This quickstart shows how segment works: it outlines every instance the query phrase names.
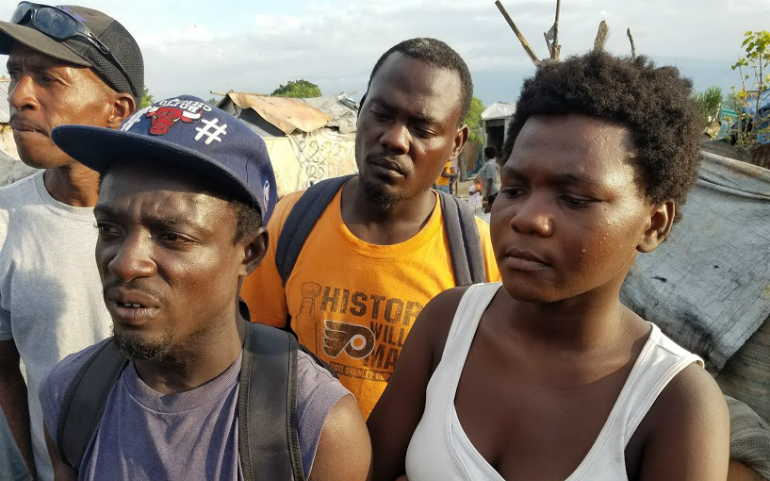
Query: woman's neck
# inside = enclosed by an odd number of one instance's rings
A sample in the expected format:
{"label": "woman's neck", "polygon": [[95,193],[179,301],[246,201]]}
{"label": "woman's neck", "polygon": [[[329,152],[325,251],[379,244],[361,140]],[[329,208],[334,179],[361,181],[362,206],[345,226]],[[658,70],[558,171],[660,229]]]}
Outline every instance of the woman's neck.
{"label": "woman's neck", "polygon": [[615,345],[628,329],[626,321],[628,309],[619,302],[619,288],[598,290],[553,303],[538,303],[518,301],[505,293],[505,302],[509,326],[519,333],[523,340],[563,351],[590,351]]}

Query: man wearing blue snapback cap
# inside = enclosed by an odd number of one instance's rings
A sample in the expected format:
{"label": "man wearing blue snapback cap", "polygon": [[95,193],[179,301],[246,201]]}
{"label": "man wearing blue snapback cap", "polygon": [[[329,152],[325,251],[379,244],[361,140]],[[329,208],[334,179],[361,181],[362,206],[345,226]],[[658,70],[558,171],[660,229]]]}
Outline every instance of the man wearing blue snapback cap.
{"label": "man wearing blue snapback cap", "polygon": [[61,150],[102,175],[95,215],[99,234],[95,252],[106,305],[113,322],[113,337],[70,356],[55,367],[40,391],[50,452],[58,480],[255,480],[365,480],[369,473],[371,453],[367,430],[352,395],[326,370],[298,348],[292,336],[277,329],[251,324],[237,296],[243,280],[263,259],[269,240],[264,226],[276,202],[275,179],[264,142],[237,119],[195,97],[181,96],[161,101],[129,118],[119,131],[95,127],[64,126],[54,129],[52,137]]}
{"label": "man wearing blue snapback cap", "polygon": [[[38,389],[52,367],[62,358],[110,335],[107,313],[98,293],[100,283],[92,254],[96,240],[92,208],[96,201],[98,175],[59,150],[51,139],[51,130],[61,124],[87,124],[115,129],[138,108],[143,92],[143,59],[136,41],[118,21],[99,11],[77,6],[50,6],[21,1],[8,22],[0,22],[0,54],[8,55],[7,68],[10,78],[7,100],[15,143],[22,162],[40,170],[37,174],[0,190],[0,405],[31,474],[43,481],[53,480],[44,439]],[[7,479],[6,464],[0,461],[0,479]],[[19,364],[24,363],[25,377]]]}

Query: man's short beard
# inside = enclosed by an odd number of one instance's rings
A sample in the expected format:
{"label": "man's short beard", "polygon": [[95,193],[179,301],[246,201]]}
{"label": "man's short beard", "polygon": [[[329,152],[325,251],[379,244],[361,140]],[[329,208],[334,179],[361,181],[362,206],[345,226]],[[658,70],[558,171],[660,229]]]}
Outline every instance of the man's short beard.
{"label": "man's short beard", "polygon": [[125,356],[132,360],[140,360],[158,364],[180,364],[189,359],[194,359],[200,352],[201,346],[208,342],[214,332],[225,330],[225,326],[212,325],[203,328],[190,334],[183,339],[174,341],[172,330],[168,328],[164,330],[160,340],[156,342],[149,342],[134,333],[118,332],[112,329],[116,345]]}
{"label": "man's short beard", "polygon": [[385,192],[379,188],[379,187],[376,183],[368,181],[368,179],[361,177],[364,193],[368,201],[379,208],[381,212],[389,212],[396,203],[404,199],[404,196]]}
{"label": "man's short beard", "polygon": [[141,360],[153,363],[163,363],[171,360],[172,337],[171,330],[168,329],[164,331],[162,338],[159,342],[154,343],[146,341],[139,336],[132,333],[117,331],[113,328],[113,335],[116,344],[120,351],[127,357],[132,360]]}

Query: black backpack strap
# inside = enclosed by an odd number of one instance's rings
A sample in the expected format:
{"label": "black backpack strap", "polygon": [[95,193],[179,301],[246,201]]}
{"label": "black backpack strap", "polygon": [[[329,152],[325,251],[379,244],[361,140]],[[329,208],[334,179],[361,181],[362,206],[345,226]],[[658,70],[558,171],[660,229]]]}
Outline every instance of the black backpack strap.
{"label": "black backpack strap", "polygon": [[275,262],[284,286],[285,286],[307,238],[318,220],[341,187],[353,176],[351,175],[322,180],[308,188],[291,210],[279,236],[276,248]]}
{"label": "black backpack strap", "polygon": [[238,405],[239,433],[239,450],[244,481],[305,481],[298,435],[297,402],[297,356],[298,346],[295,338],[289,333],[267,326],[247,322],[241,369]]}
{"label": "black backpack strap", "polygon": [[66,391],[59,417],[57,431],[57,443],[62,460],[72,468],[78,469],[87,448],[99,425],[110,393],[127,364],[128,360],[118,349],[113,339],[110,339],[95,352],[80,369]]}
{"label": "black backpack strap", "polygon": [[[325,369],[336,378],[339,378],[336,372],[330,364],[320,358],[306,347],[302,344],[298,345],[299,350],[311,357],[316,363]],[[238,302],[239,313],[243,319],[250,322],[250,312],[248,306],[244,300],[239,297]],[[291,328],[290,322],[287,322],[287,326],[280,328],[281,330],[289,333],[296,339],[296,335]]]}
{"label": "black backpack strap", "polygon": [[463,286],[478,283],[487,282],[485,265],[479,232],[474,215],[466,203],[451,195],[444,192],[438,191],[440,197],[445,229],[447,236],[456,286]]}

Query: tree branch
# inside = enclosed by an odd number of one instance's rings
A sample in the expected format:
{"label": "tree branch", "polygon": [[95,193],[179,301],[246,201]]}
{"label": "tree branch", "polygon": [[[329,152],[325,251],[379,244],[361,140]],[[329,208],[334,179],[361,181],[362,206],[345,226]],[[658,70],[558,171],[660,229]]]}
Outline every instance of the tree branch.
{"label": "tree branch", "polygon": [[627,35],[629,39],[631,46],[631,54],[633,59],[637,58],[636,57],[636,53],[634,41],[630,28],[629,27],[627,30]]}

